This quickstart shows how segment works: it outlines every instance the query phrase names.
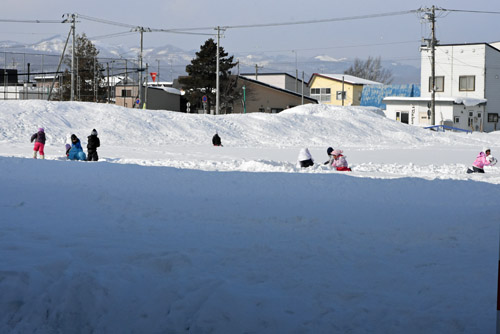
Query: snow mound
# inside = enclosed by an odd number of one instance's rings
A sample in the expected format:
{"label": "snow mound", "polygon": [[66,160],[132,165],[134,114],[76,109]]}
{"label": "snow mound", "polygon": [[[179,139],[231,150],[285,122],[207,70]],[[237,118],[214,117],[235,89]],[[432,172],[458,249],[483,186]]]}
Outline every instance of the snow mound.
{"label": "snow mound", "polygon": [[169,111],[139,110],[103,104],[72,102],[20,101],[0,101],[0,143],[25,143],[29,137],[40,125],[46,129],[47,145],[58,145],[62,147],[69,140],[69,136],[74,133],[81,139],[83,145],[86,145],[86,138],[94,127],[98,130],[101,140],[109,146],[148,146],[159,147],[167,145],[209,143],[216,130],[221,135],[223,146],[248,147],[327,147],[333,144],[337,147],[377,148],[387,146],[412,147],[425,145],[446,144],[453,141],[470,142],[473,137],[465,134],[437,133],[400,123],[383,117],[379,109],[362,107],[337,107],[322,105],[305,105],[286,110],[279,114],[238,114],[214,116],[210,115],[187,114]]}

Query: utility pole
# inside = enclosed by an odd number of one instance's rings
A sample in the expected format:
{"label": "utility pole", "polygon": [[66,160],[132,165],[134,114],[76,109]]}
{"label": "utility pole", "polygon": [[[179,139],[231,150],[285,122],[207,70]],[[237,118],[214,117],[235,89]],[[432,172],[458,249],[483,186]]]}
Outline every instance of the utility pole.
{"label": "utility pole", "polygon": [[110,101],[110,85],[109,78],[110,80],[109,75],[109,62],[107,62],[107,102],[109,105]]}
{"label": "utility pole", "polygon": [[72,52],[71,73],[71,94],[70,101],[74,101],[75,95],[75,66],[75,59],[76,45],[75,40],[76,20],[76,16],[75,14],[71,14],[72,24]]}
{"label": "utility pole", "polygon": [[435,48],[437,44],[436,36],[435,21],[436,17],[435,13],[436,7],[432,6],[431,8],[425,8],[419,9],[423,12],[425,12],[424,18],[430,22],[431,26],[431,36],[430,40],[426,38],[428,48],[430,48],[431,54],[431,80],[430,85],[431,95],[430,112],[431,124],[436,126],[435,111],[435,100],[436,84],[435,61]]}
{"label": "utility pole", "polygon": [[[143,74],[142,76],[143,68],[143,34],[146,30],[146,32],[151,32],[151,29],[142,27],[138,27],[133,30],[134,31],[139,31],[140,33],[140,44],[139,65],[139,98],[142,99],[142,82]],[[141,105],[138,106],[141,107]]]}
{"label": "utility pole", "polygon": [[[62,23],[66,23],[70,22],[72,24],[71,26],[70,35],[72,32],[72,48],[71,69],[71,88],[70,101],[74,101],[75,95],[75,58],[76,44],[75,46],[76,41],[75,37],[76,23],[76,14],[65,14],[62,16],[67,18],[62,21]],[[42,73],[43,71],[43,65],[42,66]],[[43,60],[42,63],[43,64]]]}
{"label": "utility pole", "polygon": [[431,38],[431,56],[432,60],[431,69],[432,84],[431,99],[431,124],[436,126],[435,115],[435,93],[436,89],[435,76],[435,47],[436,43],[435,28],[435,6],[432,6],[431,10],[431,14],[429,19],[431,20],[431,29],[432,33]]}
{"label": "utility pole", "polygon": [[344,96],[345,98],[344,89],[344,76],[342,76],[342,93],[341,91],[342,99],[342,106],[344,106]]}
{"label": "utility pole", "polygon": [[220,84],[219,80],[220,75],[219,62],[220,54],[219,50],[220,40],[220,31],[221,29],[218,25],[216,29],[217,31],[217,35],[216,56],[216,104],[215,115],[218,115],[220,106],[219,107],[220,99],[219,95],[220,93]]}
{"label": "utility pole", "polygon": [[158,59],[156,60],[158,64],[157,69],[157,76],[156,74],[157,83],[161,82],[160,81],[160,60]]}
{"label": "utility pole", "polygon": [[303,106],[304,102],[304,71],[302,71],[302,76],[301,91],[301,103]]}
{"label": "utility pole", "polygon": [[255,79],[257,82],[258,78],[258,71],[259,67],[258,64],[255,64]]}

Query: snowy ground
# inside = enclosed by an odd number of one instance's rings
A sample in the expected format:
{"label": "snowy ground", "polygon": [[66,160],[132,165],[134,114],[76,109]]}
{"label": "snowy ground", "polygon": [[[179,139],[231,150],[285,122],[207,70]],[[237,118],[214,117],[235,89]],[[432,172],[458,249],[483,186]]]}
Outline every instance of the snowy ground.
{"label": "snowy ground", "polygon": [[[464,172],[484,145],[491,146],[493,155],[500,156],[500,133],[482,134],[437,133],[387,120],[373,109],[314,106],[297,107],[277,115],[257,114],[216,116],[129,109],[86,103],[50,103],[38,101],[0,101],[0,333],[485,333],[495,329],[499,226],[500,167],[487,167],[485,175],[468,175]],[[97,128],[102,144],[99,163],[65,161],[63,147],[73,132],[85,143],[92,128]],[[334,172],[322,165],[328,146],[344,149],[353,173]],[[28,139],[40,125],[47,129],[46,161],[30,159],[32,147]],[[305,171],[294,166],[300,147],[309,147],[317,165]],[[212,147],[209,142],[217,129],[225,147]]]}

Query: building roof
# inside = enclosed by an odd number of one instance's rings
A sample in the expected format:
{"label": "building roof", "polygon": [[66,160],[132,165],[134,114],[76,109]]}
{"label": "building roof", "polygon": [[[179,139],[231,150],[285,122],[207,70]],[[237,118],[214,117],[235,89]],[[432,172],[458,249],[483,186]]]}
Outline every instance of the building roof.
{"label": "building roof", "polygon": [[[239,78],[245,81],[248,81],[258,85],[266,87],[293,95],[300,97],[302,97],[302,95],[293,91],[288,90],[284,89],[256,80],[245,77],[240,75]],[[304,99],[313,102],[317,103],[319,102],[315,99],[304,95]]]}
{"label": "building roof", "polygon": [[[282,75],[287,76],[295,80],[296,78],[298,81],[302,81],[302,79],[296,77],[285,72],[276,72],[274,73],[258,73],[257,76],[277,76]],[[255,73],[241,73],[240,76],[249,77],[255,77]]]}
{"label": "building roof", "polygon": [[[487,103],[487,99],[472,98],[456,97],[450,96],[452,97],[437,97],[434,99],[438,102],[451,102],[457,104],[462,104],[466,106],[474,106]],[[384,102],[392,101],[419,102],[430,102],[432,97],[404,97],[390,96],[383,99]]]}
{"label": "building roof", "polygon": [[[452,44],[454,43],[446,44],[440,44],[436,45],[436,47],[440,47],[459,46],[467,46],[484,45],[493,49],[500,52],[500,42],[496,41],[498,42],[485,43],[487,42],[466,43],[460,43]],[[428,45],[421,45],[422,49],[429,49]]]}
{"label": "building roof", "polygon": [[324,74],[314,73],[309,81],[309,84],[315,76],[317,76],[342,82],[343,81],[350,84],[355,85],[375,85],[379,84],[382,85],[383,83],[373,81],[346,74]]}

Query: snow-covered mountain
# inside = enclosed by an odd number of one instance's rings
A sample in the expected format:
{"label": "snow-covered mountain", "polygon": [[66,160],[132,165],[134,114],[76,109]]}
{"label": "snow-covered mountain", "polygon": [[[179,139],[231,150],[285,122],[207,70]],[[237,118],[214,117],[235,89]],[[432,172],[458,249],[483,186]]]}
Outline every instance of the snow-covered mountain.
{"label": "snow-covered mountain", "polygon": [[[262,73],[285,72],[295,75],[296,64],[300,76],[304,71],[306,82],[313,73],[342,73],[351,66],[353,59],[343,58],[339,59],[323,54],[316,55],[301,59],[296,63],[295,55],[285,55],[281,54],[271,55],[263,53],[247,54],[240,54],[235,51],[234,56],[240,63],[240,73],[254,72],[256,64]],[[184,50],[171,45],[163,45],[154,47],[147,47],[143,49],[144,61],[152,68],[156,68],[160,60],[162,73],[168,73],[167,78],[174,78],[185,74],[185,67],[195,55],[198,49]],[[64,47],[65,37],[56,35],[35,43],[26,45],[13,41],[0,41],[0,49],[9,52],[43,53],[53,55],[48,65],[53,67],[57,66],[57,59]],[[140,51],[139,46],[114,45],[98,40],[94,42],[100,53],[100,57],[104,58],[127,59],[134,62],[137,58]],[[393,72],[394,84],[415,83],[420,83],[420,68],[397,62],[382,60],[383,67]]]}

